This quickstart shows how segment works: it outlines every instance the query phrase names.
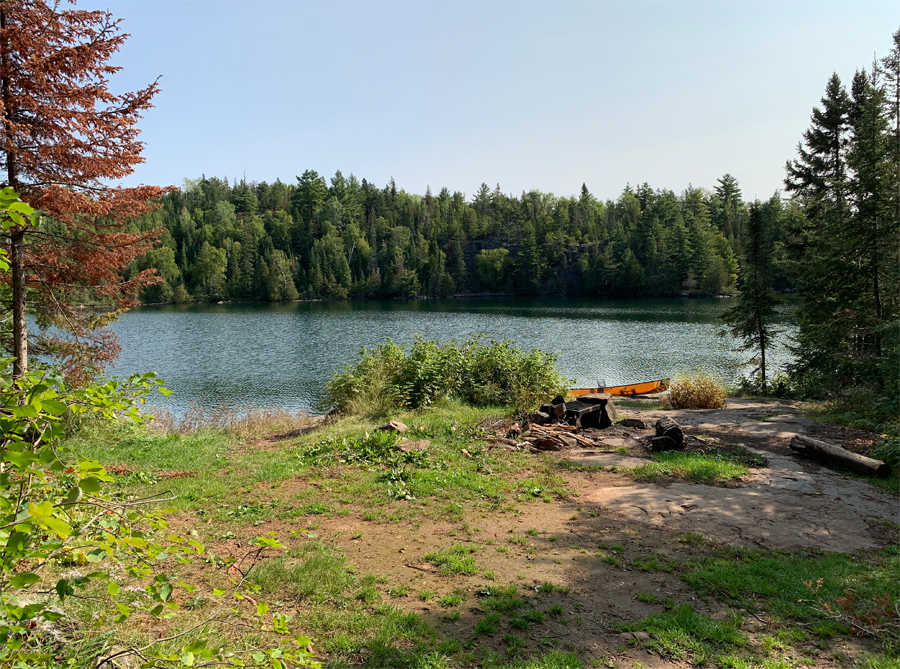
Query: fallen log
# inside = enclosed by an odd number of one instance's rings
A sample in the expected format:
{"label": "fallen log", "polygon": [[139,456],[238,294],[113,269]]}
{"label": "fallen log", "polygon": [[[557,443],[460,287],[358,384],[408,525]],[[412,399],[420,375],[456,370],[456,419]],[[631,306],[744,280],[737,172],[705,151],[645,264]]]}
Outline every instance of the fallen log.
{"label": "fallen log", "polygon": [[885,462],[854,453],[839,446],[801,435],[797,435],[790,441],[790,448],[799,454],[811,457],[829,464],[847,469],[862,475],[880,478],[888,478],[891,474],[891,467]]}
{"label": "fallen log", "polygon": [[655,429],[657,437],[665,436],[673,440],[676,444],[677,448],[683,448],[683,432],[679,424],[670,418],[666,417],[662,417],[656,422]]}

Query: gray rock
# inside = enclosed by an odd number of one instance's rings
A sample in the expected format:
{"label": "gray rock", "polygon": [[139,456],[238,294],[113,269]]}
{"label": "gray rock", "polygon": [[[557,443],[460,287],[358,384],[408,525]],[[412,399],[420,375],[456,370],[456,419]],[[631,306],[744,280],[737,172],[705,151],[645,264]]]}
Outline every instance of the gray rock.
{"label": "gray rock", "polygon": [[415,441],[404,441],[399,444],[399,450],[406,453],[417,451],[426,451],[430,445],[430,440],[417,440]]}
{"label": "gray rock", "polygon": [[630,427],[640,429],[646,429],[646,424],[642,420],[633,418],[626,418],[619,422],[618,424],[625,427]]}
{"label": "gray rock", "polygon": [[533,413],[530,417],[531,422],[537,425],[543,425],[547,423],[550,419],[550,414],[541,410]]}
{"label": "gray rock", "polygon": [[376,430],[401,433],[406,433],[409,429],[407,425],[401,422],[394,420],[392,420],[387,423],[376,428]]}

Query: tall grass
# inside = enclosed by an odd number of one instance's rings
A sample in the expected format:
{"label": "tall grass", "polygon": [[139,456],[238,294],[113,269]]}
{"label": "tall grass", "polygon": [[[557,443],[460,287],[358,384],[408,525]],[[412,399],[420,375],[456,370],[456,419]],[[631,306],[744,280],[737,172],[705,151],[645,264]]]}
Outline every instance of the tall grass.
{"label": "tall grass", "polygon": [[725,407],[726,392],[723,386],[713,378],[703,374],[698,374],[691,376],[683,376],[674,378],[669,384],[669,392],[663,399],[664,405],[674,409],[717,409]]}
{"label": "tall grass", "polygon": [[508,341],[486,341],[477,336],[460,343],[453,341],[444,344],[417,338],[408,352],[390,339],[372,351],[363,350],[358,362],[332,377],[328,384],[327,393],[329,404],[343,412],[364,415],[384,415],[400,409],[415,409],[432,404],[444,398],[452,398],[474,406],[513,406],[519,409],[531,409],[542,401],[565,392],[568,384],[555,367],[555,356],[535,349],[526,353]]}
{"label": "tall grass", "polygon": [[259,438],[277,431],[284,431],[312,425],[314,420],[308,413],[301,411],[290,411],[278,408],[268,408],[251,406],[239,409],[218,405],[211,408],[193,404],[185,413],[179,416],[165,409],[156,411],[151,414],[153,418],[152,426],[155,430],[170,434],[191,434],[206,430],[224,430],[241,439]]}

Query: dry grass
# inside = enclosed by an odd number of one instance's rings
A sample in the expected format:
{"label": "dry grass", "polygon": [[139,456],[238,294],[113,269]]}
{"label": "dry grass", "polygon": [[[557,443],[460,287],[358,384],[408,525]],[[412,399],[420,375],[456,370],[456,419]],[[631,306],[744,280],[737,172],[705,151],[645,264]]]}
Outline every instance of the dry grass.
{"label": "dry grass", "polygon": [[274,433],[282,433],[314,424],[314,418],[305,412],[252,406],[241,409],[219,406],[211,408],[193,405],[182,416],[176,416],[167,409],[153,414],[153,429],[169,434],[189,434],[211,429],[223,429],[242,440],[259,438]]}
{"label": "dry grass", "polygon": [[698,374],[690,377],[686,376],[678,377],[672,380],[669,387],[669,392],[663,399],[664,405],[674,409],[719,409],[725,407],[726,392],[723,386],[716,380],[706,375]]}

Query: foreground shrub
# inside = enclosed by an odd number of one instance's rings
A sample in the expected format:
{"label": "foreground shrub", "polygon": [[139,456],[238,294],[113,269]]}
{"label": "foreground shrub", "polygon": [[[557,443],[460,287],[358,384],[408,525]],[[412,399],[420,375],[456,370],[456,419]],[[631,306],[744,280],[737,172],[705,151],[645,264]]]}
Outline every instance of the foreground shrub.
{"label": "foreground shrub", "polygon": [[[151,392],[169,393],[152,373],[75,388],[67,387],[58,369],[34,370],[13,379],[10,358],[0,358],[0,667],[35,668],[74,667],[78,658],[63,659],[69,647],[95,648],[77,666],[119,666],[119,661],[143,667],[208,666],[319,666],[311,660],[306,636],[288,640],[287,616],[269,612],[268,605],[260,601],[246,616],[259,635],[237,649],[222,646],[216,627],[235,624],[220,615],[237,600],[243,599],[247,574],[266,549],[284,548],[272,537],[256,537],[244,559],[235,561],[213,596],[220,599],[212,612],[201,623],[163,628],[156,626],[179,615],[179,603],[198,588],[181,580],[177,566],[201,561],[206,548],[195,539],[172,533],[159,504],[173,501],[175,496],[167,492],[137,498],[123,496],[112,484],[113,478],[98,461],[84,459],[62,442],[64,415],[92,415],[99,419],[140,424],[145,420],[137,409]],[[114,623],[140,627],[152,619],[153,632],[110,648],[101,640]],[[79,617],[79,607],[66,604],[72,599],[92,602],[92,618]],[[246,652],[254,653],[252,663],[246,659]]]}
{"label": "foreground shrub", "polygon": [[512,405],[520,409],[526,409],[567,390],[567,380],[561,376],[555,366],[555,356],[535,349],[525,354],[510,341],[485,343],[480,336],[458,343],[454,341],[443,344],[418,338],[407,352],[390,339],[372,351],[362,350],[360,360],[332,378],[328,383],[327,394],[329,403],[340,411],[362,414],[384,414],[399,408],[414,409],[429,405],[441,399],[451,397],[475,406]]}
{"label": "foreground shrub", "polygon": [[725,407],[726,392],[723,386],[716,380],[705,375],[700,374],[688,377],[679,377],[672,380],[669,386],[669,393],[664,399],[666,406],[675,409],[716,409]]}

